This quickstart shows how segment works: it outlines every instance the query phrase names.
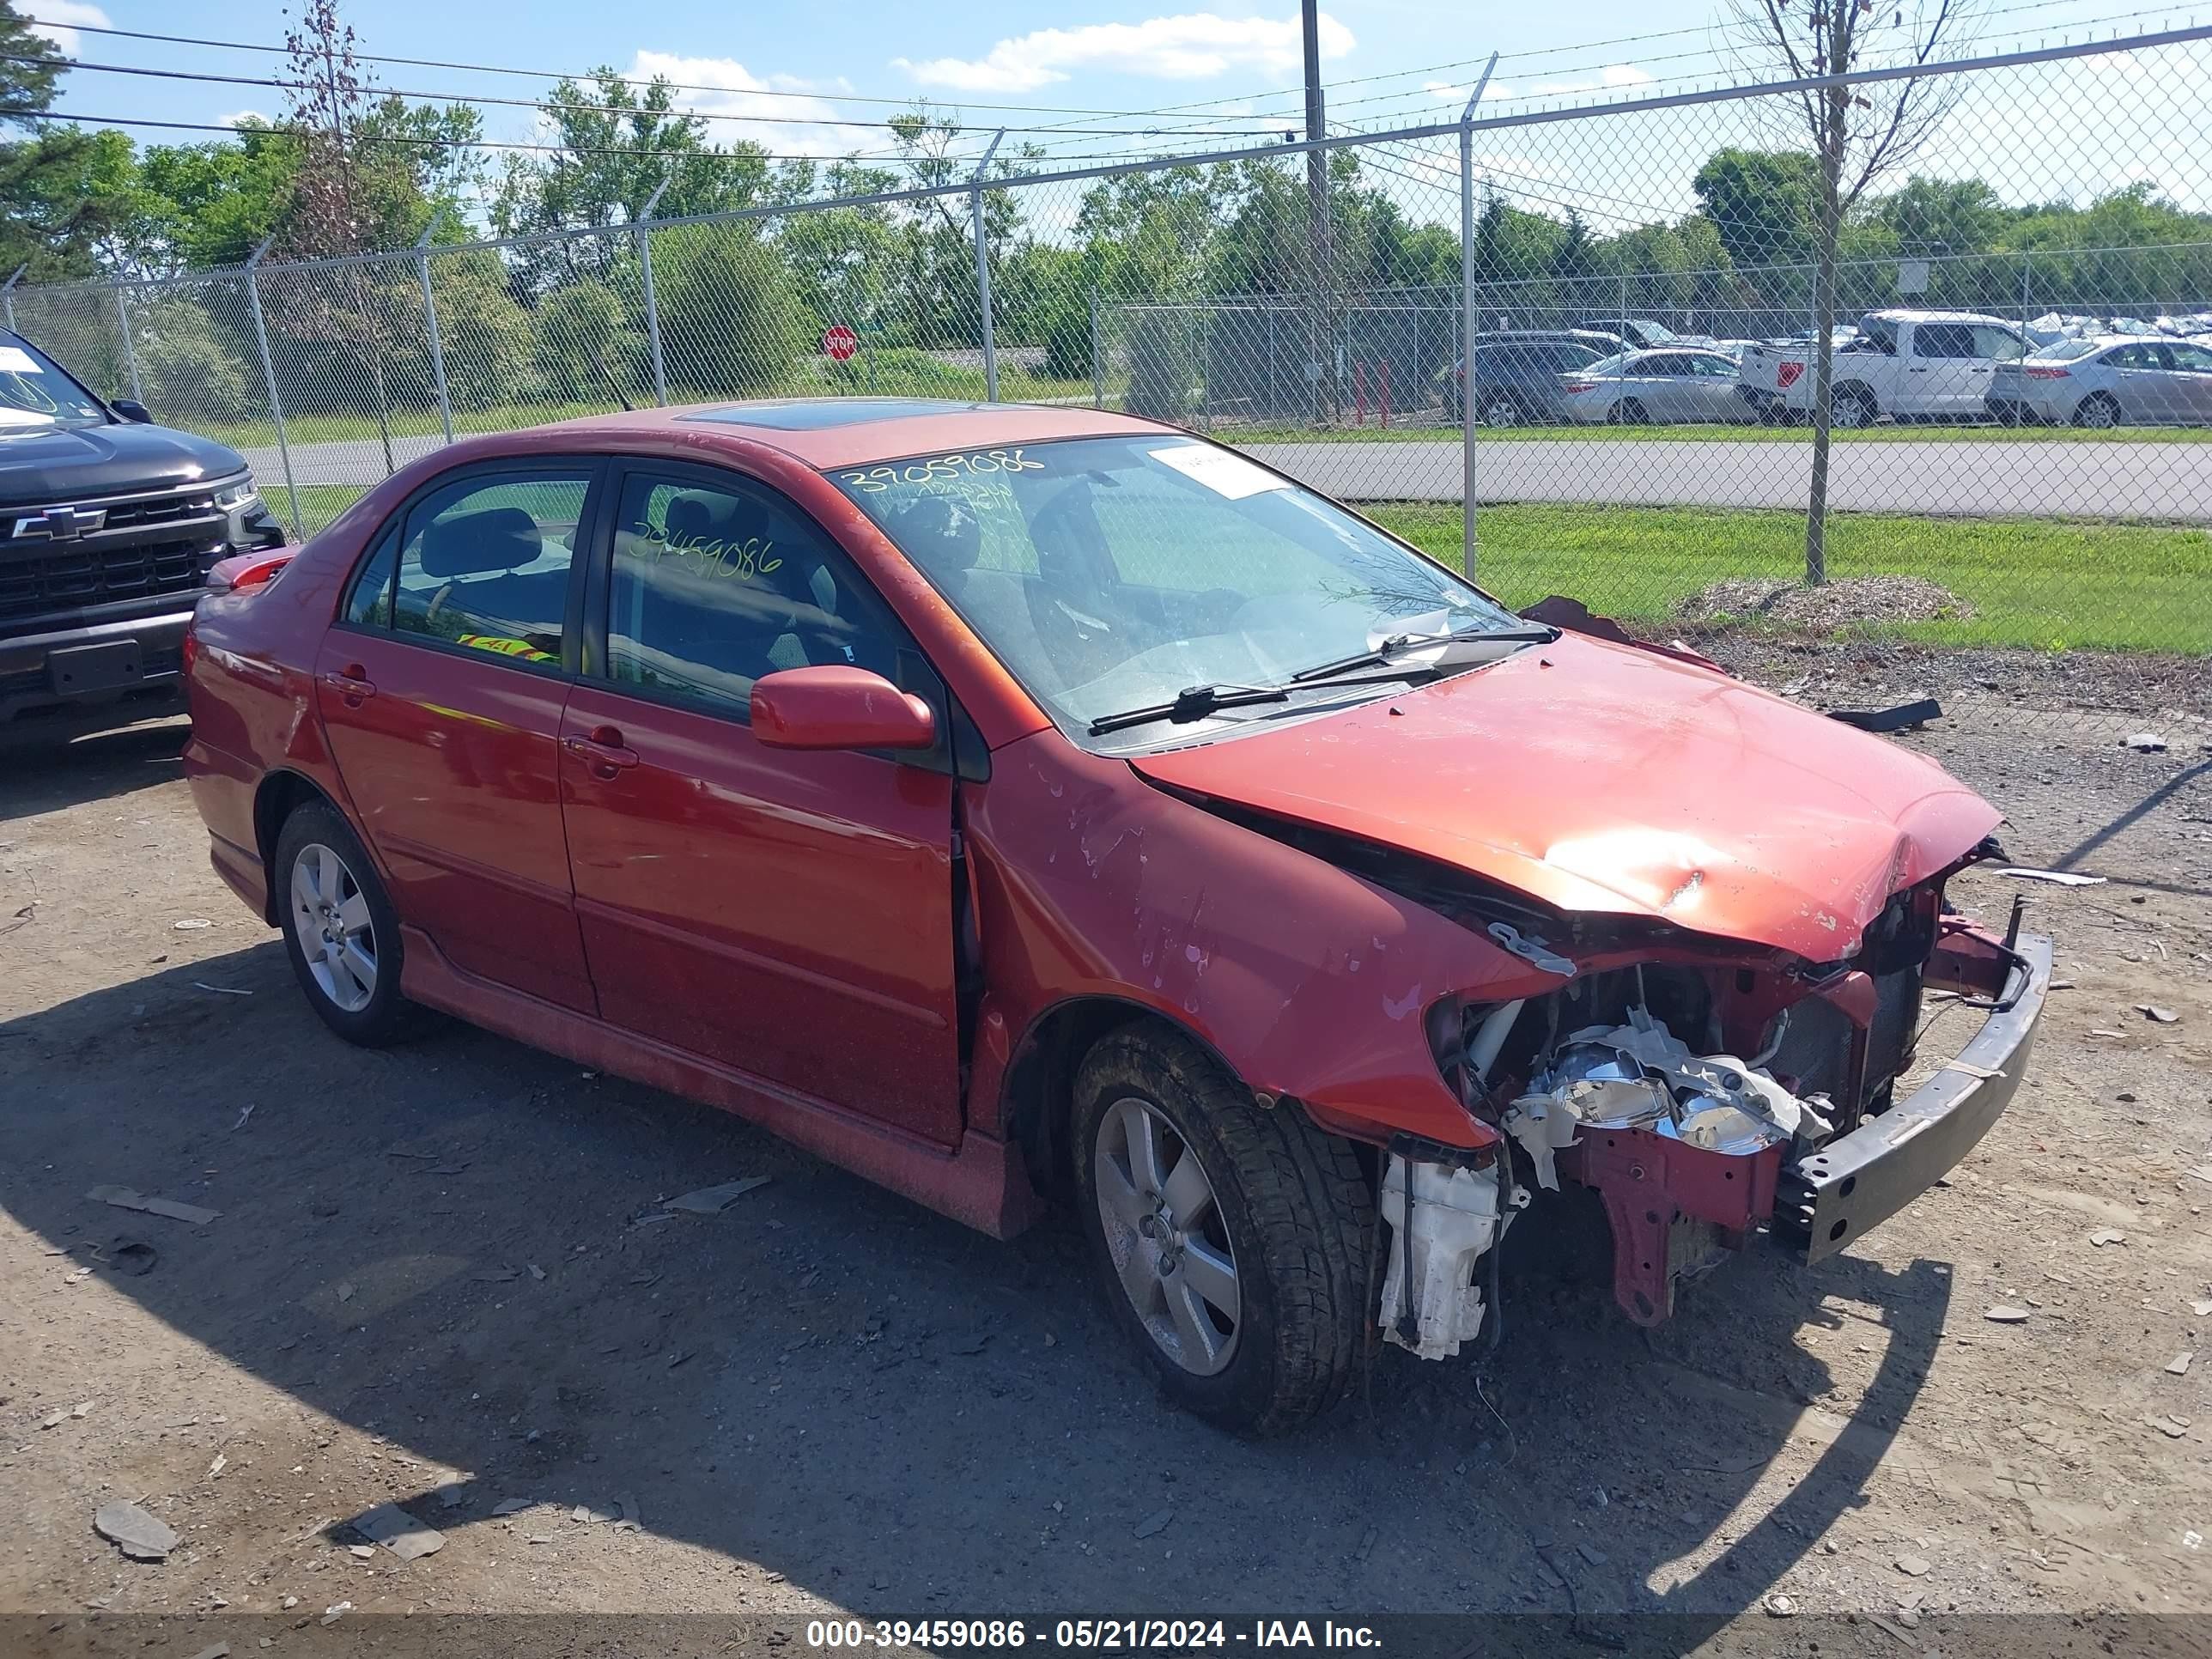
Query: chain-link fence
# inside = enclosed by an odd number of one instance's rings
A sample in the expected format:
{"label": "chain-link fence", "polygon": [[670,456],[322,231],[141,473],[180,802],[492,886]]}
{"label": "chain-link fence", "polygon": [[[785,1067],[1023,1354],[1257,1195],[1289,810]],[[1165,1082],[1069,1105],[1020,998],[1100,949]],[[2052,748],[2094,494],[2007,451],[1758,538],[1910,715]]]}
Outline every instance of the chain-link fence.
{"label": "chain-link fence", "polygon": [[2212,28],[1921,64],[1871,38],[1853,73],[1492,115],[1299,144],[1085,168],[1031,152],[957,183],[679,220],[155,281],[6,289],[9,319],[97,387],[243,448],[284,514],[310,532],[375,480],[456,435],[630,406],[777,396],[913,396],[1098,405],[1200,428],[1363,509],[1520,605],[1554,592],[1785,678],[1809,647],[1900,692],[1924,680],[2126,714],[2207,714],[2212,635],[2212,149],[2202,143]]}

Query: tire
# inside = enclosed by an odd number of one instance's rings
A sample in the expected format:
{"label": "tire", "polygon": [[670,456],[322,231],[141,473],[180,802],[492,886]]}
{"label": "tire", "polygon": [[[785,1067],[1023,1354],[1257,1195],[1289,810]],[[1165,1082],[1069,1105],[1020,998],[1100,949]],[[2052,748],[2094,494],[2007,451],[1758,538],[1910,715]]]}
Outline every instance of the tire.
{"label": "tire", "polygon": [[1508,428],[1527,424],[1527,412],[1517,398],[1504,394],[1496,394],[1484,401],[1480,411],[1482,423],[1487,426]]}
{"label": "tire", "polygon": [[1850,430],[1863,429],[1875,424],[1880,411],[1871,394],[1863,386],[1849,385],[1836,389],[1831,395],[1830,428]]}
{"label": "tire", "polygon": [[399,994],[401,950],[398,919],[365,851],[343,817],[325,802],[301,804],[286,818],[278,835],[273,878],[283,936],[293,969],[313,1010],[337,1035],[362,1047],[381,1047],[407,1033],[415,1010]]}
{"label": "tire", "polygon": [[1624,400],[1617,405],[1617,419],[1619,423],[1626,425],[1639,425],[1649,424],[1650,420],[1648,411],[1639,400],[1632,398]]}
{"label": "tire", "polygon": [[[1085,1058],[1076,1085],[1071,1147],[1079,1217],[1111,1314],[1177,1405],[1225,1429],[1261,1437],[1291,1431],[1331,1408],[1349,1386],[1370,1323],[1365,1297],[1375,1200],[1352,1145],[1322,1133],[1291,1103],[1263,1111],[1232,1075],[1192,1039],[1170,1029],[1139,1027],[1108,1035]],[[1151,1128],[1150,1181],[1132,1131],[1132,1114]],[[1233,1315],[1222,1311],[1223,1266]]]}
{"label": "tire", "polygon": [[2111,429],[2121,424],[2121,411],[2118,404],[2108,393],[2096,392],[2084,399],[2075,410],[2073,419],[2074,425],[2095,429]]}

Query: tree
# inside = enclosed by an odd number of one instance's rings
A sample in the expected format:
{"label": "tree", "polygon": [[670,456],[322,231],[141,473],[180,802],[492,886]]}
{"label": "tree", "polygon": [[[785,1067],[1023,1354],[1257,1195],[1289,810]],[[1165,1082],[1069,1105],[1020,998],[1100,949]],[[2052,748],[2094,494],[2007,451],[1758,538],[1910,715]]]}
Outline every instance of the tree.
{"label": "tree", "polygon": [[[1905,164],[1940,125],[1961,91],[1956,78],[1910,76],[1853,86],[1834,80],[1794,96],[1795,129],[1810,139],[1819,173],[1814,237],[1812,476],[1806,535],[1806,580],[1812,586],[1826,580],[1825,546],[1837,264],[1844,219],[1872,183]],[[1977,0],[1901,0],[1877,8],[1870,0],[1733,0],[1737,51],[1757,70],[1802,80],[1843,76],[1858,70],[1928,64],[1939,47],[1955,44]]]}
{"label": "tree", "polygon": [[1795,150],[1765,151],[1729,147],[1714,153],[1693,176],[1692,186],[1705,216],[1711,222],[1731,264],[1740,270],[1812,264],[1817,243],[1816,206],[1820,193],[1818,161],[1812,153]]}
{"label": "tree", "polygon": [[672,377],[704,397],[753,396],[787,389],[797,356],[819,329],[814,319],[802,314],[778,251],[751,222],[688,226],[659,234],[655,250],[655,269],[665,332],[680,347],[670,366]]}
{"label": "tree", "polygon": [[0,140],[0,279],[20,265],[28,265],[33,278],[64,278],[92,275],[100,244],[113,222],[113,195],[100,184],[130,152],[123,135],[88,134],[74,126],[57,126],[34,118],[49,109],[68,59],[7,0],[0,2],[0,126],[21,127],[27,136]]}

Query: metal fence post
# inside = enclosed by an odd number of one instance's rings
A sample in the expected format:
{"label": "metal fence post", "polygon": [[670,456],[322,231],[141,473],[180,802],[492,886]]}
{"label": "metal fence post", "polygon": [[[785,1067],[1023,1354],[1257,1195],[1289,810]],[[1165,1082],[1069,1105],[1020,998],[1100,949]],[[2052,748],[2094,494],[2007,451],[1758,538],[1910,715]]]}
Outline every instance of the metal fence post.
{"label": "metal fence post", "polygon": [[291,507],[295,537],[305,539],[304,520],[297,484],[290,459],[276,378],[274,372],[258,288],[258,266],[274,239],[273,234],[257,247],[244,268],[252,315],[280,456]]}
{"label": "metal fence post", "polygon": [[669,403],[663,349],[650,253],[651,216],[670,180],[665,176],[648,198],[635,225],[655,395],[659,406],[666,407]]}
{"label": "metal fence post", "polygon": [[1094,395],[1094,408],[1104,409],[1103,365],[1101,336],[1101,321],[1097,291],[1095,286],[1090,290],[1089,301],[1091,331],[1091,355]]}
{"label": "metal fence post", "polygon": [[27,261],[18,266],[0,288],[0,311],[3,311],[7,327],[11,332],[17,331],[13,295],[13,291],[17,283],[27,269]]}
{"label": "metal fence post", "polygon": [[113,286],[116,310],[128,377],[133,398],[143,404],[143,396],[123,283],[118,281]]}
{"label": "metal fence post", "polygon": [[416,245],[416,259],[425,310],[427,331],[435,392],[446,443],[451,445],[455,439],[441,337],[433,294],[428,251],[430,240],[444,216],[443,207],[434,212]]}
{"label": "metal fence post", "polygon": [[976,262],[981,343],[986,384],[986,400],[995,404],[999,399],[998,375],[994,330],[988,244],[985,228],[983,182],[994,154],[1006,133],[1002,128],[994,137],[970,179],[971,222]]}
{"label": "metal fence post", "polygon": [[1462,438],[1462,572],[1471,579],[1475,575],[1478,560],[1476,465],[1474,337],[1476,331],[1474,287],[1474,123],[1476,109],[1498,57],[1492,52],[1464,109],[1460,126],[1462,341],[1461,384]]}

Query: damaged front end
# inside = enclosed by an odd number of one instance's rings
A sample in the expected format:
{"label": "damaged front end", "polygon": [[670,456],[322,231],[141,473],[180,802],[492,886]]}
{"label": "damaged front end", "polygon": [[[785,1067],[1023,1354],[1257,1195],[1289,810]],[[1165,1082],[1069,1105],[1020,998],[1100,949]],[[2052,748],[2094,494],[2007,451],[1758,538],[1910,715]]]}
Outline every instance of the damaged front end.
{"label": "damaged front end", "polygon": [[[1589,1188],[1601,1200],[1612,1231],[1615,1299],[1635,1323],[1655,1326],[1673,1313],[1677,1289],[1764,1232],[1809,1263],[1836,1252],[1935,1183],[1980,1140],[2017,1090],[2050,981],[2049,941],[2021,936],[2019,908],[2001,938],[1952,911],[1942,897],[1949,871],[1893,895],[1847,960],[1814,964],[1780,951],[1680,933],[1581,927],[1567,917],[1542,939],[1508,927],[1516,955],[1540,952],[1565,981],[1547,994],[1487,1006],[1445,1002],[1431,1012],[1431,1047],[1468,1109],[1502,1136],[1480,1159],[1395,1146],[1385,1166],[1382,1206],[1392,1249],[1378,1316],[1387,1338],[1427,1358],[1452,1352],[1480,1330],[1494,1291],[1496,1242],[1520,1209],[1565,1183]],[[1942,994],[1985,1015],[1978,1032],[1907,1093],[1902,1088],[1929,994]],[[1477,1261],[1491,1251],[1488,1297]]]}

